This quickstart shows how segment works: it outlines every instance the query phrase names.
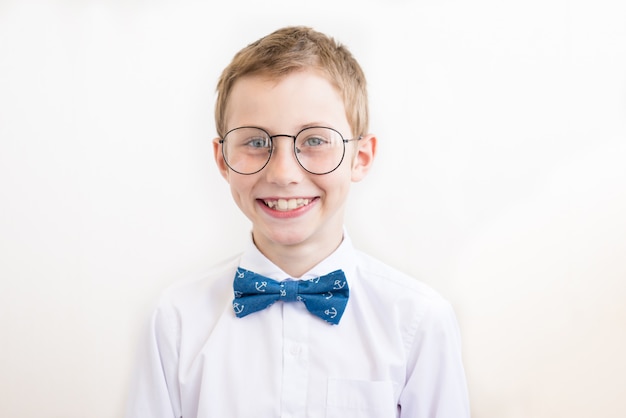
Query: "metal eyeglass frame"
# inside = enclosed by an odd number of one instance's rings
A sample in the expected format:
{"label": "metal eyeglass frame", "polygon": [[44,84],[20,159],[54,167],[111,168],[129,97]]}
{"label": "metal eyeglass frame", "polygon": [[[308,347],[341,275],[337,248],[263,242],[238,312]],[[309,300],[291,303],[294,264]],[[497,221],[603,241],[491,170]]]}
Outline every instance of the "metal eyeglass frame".
{"label": "metal eyeglass frame", "polygon": [[[281,137],[293,138],[293,150],[295,158],[301,168],[311,174],[318,175],[323,175],[328,174],[336,170],[342,163],[345,157],[346,144],[352,141],[359,141],[364,137],[362,136],[350,139],[344,139],[340,132],[333,128],[322,126],[309,126],[300,130],[296,135],[281,134],[271,135],[264,129],[254,126],[241,126],[230,130],[218,141],[222,146],[222,156],[226,164],[232,171],[242,175],[252,175],[260,172],[268,165],[274,150],[274,138]],[[298,149],[296,146],[296,138],[304,131],[316,128],[328,129],[337,133],[341,139],[343,144],[343,149],[341,158],[336,167],[331,170],[322,173],[318,173],[308,170],[302,163],[298,157]],[[256,129],[265,133],[270,140],[269,157],[263,166],[257,170],[251,173],[243,173],[231,167],[225,155],[224,147],[224,143],[228,135],[232,132],[241,129],[247,129]]]}

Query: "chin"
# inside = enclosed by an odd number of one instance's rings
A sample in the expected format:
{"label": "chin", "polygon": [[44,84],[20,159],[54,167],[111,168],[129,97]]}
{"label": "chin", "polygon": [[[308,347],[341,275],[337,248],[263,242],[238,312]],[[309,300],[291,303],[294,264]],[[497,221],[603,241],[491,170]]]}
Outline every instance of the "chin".
{"label": "chin", "polygon": [[285,246],[294,246],[305,243],[310,240],[311,235],[304,231],[286,230],[281,231],[276,231],[268,235],[265,235],[266,239],[267,239],[276,245]]}

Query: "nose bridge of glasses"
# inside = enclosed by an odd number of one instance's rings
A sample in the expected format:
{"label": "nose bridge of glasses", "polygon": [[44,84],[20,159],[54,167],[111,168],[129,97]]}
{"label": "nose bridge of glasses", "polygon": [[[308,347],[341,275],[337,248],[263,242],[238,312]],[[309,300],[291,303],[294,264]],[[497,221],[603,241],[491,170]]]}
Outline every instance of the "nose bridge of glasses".
{"label": "nose bridge of glasses", "polygon": [[276,150],[276,146],[279,141],[277,141],[274,139],[283,137],[284,138],[288,138],[292,141],[288,141],[286,142],[290,142],[291,147],[295,152],[295,143],[296,137],[295,135],[281,134],[276,134],[278,135],[273,135],[269,136],[270,142],[271,140],[271,145],[272,153]]}
{"label": "nose bridge of glasses", "polygon": [[275,138],[286,137],[284,138],[289,138],[293,141],[295,141],[296,137],[295,135],[281,134],[276,134],[278,135],[273,135],[269,136],[269,138],[273,143],[275,140]]}

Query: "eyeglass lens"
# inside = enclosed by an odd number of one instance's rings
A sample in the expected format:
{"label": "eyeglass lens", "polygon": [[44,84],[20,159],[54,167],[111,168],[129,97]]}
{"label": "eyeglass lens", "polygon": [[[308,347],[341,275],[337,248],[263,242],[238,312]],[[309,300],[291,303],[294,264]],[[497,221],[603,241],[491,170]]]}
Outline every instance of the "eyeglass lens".
{"label": "eyeglass lens", "polygon": [[[233,170],[241,174],[253,174],[263,169],[270,160],[274,147],[273,143],[278,138],[284,136],[293,139],[293,137],[286,135],[271,136],[261,128],[243,127],[229,131],[225,136],[223,142],[223,156],[228,166]],[[342,136],[334,129],[322,127],[311,127],[298,132],[294,142],[294,151],[297,161],[305,170],[315,174],[326,174],[336,169],[342,162],[345,150],[345,146]]]}

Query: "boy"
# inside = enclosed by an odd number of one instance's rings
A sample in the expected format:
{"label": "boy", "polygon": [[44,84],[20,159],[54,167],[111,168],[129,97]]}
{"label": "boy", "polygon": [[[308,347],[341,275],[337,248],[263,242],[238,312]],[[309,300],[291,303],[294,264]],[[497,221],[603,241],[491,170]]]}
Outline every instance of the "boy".
{"label": "boy", "polygon": [[470,416],[456,320],[450,305],[428,287],[355,250],[343,226],[346,201],[351,183],[363,179],[372,165],[376,151],[376,137],[368,133],[367,93],[364,73],[347,49],[328,37],[305,27],[285,27],[251,44],[236,55],[219,80],[215,115],[218,135],[213,144],[218,170],[229,184],[235,202],[252,223],[251,239],[244,253],[215,268],[207,278],[167,289],[153,317],[149,350],[131,398],[128,417],[139,418],[337,417],[346,418],[436,417],[459,418]]}

